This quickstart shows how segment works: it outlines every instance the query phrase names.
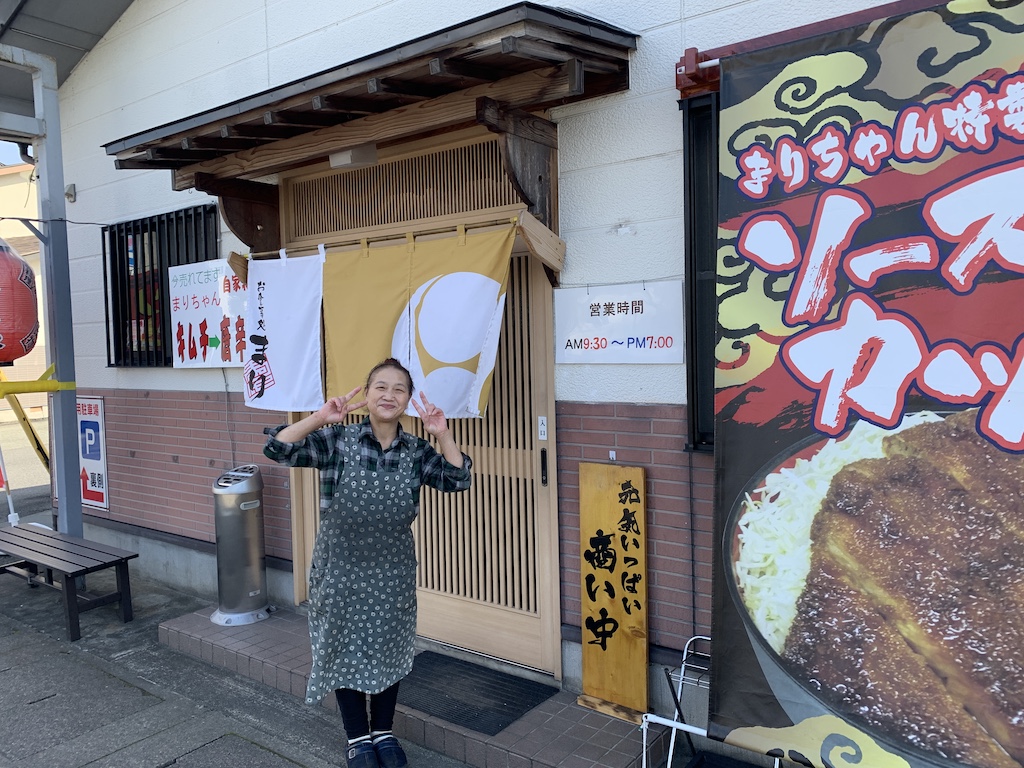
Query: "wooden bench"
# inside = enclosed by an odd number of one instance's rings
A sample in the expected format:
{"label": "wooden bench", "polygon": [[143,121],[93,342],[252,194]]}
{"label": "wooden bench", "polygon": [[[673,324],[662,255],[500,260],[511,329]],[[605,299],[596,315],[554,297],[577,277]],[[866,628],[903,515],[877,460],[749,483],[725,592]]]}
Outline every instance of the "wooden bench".
{"label": "wooden bench", "polygon": [[[123,622],[130,622],[133,618],[129,578],[128,561],[139,556],[134,553],[31,525],[0,528],[0,551],[14,557],[16,561],[0,566],[0,573],[11,573],[25,578],[31,586],[44,585],[63,592],[65,619],[69,640],[74,641],[81,637],[79,613],[115,602],[119,604],[119,616]],[[95,595],[78,590],[77,580],[81,577],[108,568],[116,568],[116,591],[103,595]]]}

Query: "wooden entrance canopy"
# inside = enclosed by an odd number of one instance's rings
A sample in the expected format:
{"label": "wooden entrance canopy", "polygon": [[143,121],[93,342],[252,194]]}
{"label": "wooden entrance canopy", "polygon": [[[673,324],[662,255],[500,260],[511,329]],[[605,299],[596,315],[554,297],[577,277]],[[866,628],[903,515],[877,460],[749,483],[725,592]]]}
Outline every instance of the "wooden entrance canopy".
{"label": "wooden entrance canopy", "polygon": [[186,118],[111,142],[103,146],[122,169],[171,169],[174,190],[194,188],[219,196],[226,222],[254,251],[279,247],[277,228],[277,185],[257,181],[278,172],[325,161],[331,155],[373,144],[379,148],[436,133],[482,124],[502,135],[506,168],[535,215],[551,227],[546,193],[529,180],[539,166],[551,160],[557,144],[554,125],[531,114],[552,106],[626,90],[629,85],[629,56],[637,36],[596,20],[567,11],[519,3],[386,50]]}

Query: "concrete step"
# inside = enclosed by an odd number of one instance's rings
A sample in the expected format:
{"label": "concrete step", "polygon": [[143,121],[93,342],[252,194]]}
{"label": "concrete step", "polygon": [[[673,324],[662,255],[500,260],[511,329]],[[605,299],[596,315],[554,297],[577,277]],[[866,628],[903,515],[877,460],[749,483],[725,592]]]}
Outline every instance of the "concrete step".
{"label": "concrete step", "polygon": [[[478,768],[641,768],[643,747],[639,726],[578,705],[575,694],[562,690],[492,737],[399,704],[394,728],[397,736]],[[159,643],[299,697],[304,697],[311,656],[306,617],[297,611],[277,610],[266,619],[253,624],[231,627],[215,624],[209,619],[216,606],[210,606],[159,624]],[[668,730],[652,727],[648,748],[648,768],[660,766],[666,758]],[[330,696],[323,706],[337,707]]]}

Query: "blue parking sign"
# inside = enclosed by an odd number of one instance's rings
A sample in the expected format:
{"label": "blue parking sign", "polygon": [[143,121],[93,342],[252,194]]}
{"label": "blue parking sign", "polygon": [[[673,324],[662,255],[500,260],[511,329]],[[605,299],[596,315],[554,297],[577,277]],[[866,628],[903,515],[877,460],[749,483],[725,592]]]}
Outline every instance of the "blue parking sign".
{"label": "blue parking sign", "polygon": [[81,455],[83,459],[92,460],[101,460],[100,431],[100,427],[99,422],[82,420],[80,425]]}

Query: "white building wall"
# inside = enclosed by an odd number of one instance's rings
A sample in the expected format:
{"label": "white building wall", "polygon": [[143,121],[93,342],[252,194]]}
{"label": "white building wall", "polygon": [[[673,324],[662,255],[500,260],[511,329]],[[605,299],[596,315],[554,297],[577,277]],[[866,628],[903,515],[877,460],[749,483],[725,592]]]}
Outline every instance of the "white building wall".
{"label": "white building wall", "polygon": [[[381,50],[509,5],[509,0],[236,0],[137,0],[62,86],[61,101],[66,181],[77,185],[78,200],[67,209],[69,226],[78,385],[83,387],[241,391],[240,377],[214,370],[139,370],[106,368],[101,236],[98,224],[114,223],[200,204],[209,198],[198,192],[172,192],[170,171],[116,171],[102,144],[200,112]],[[560,127],[559,230],[568,247],[563,286],[659,280],[683,277],[682,136],[674,78],[675,64],[688,46],[706,50],[883,4],[882,0],[539,0],[539,4],[576,11],[640,35],[631,67],[631,89],[625,93],[558,108],[551,115]],[[561,365],[555,370],[557,400],[677,404],[685,402],[684,366]],[[222,255],[244,247],[223,227]]]}

